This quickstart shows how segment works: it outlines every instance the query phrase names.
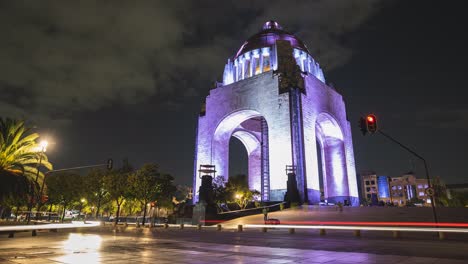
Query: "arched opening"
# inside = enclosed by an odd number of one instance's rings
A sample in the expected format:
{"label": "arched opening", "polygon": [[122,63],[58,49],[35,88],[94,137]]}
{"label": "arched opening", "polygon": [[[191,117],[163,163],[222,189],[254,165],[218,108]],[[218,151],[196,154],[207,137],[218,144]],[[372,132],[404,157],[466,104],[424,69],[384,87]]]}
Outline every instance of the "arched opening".
{"label": "arched opening", "polygon": [[319,177],[322,178],[323,186],[324,199],[330,202],[344,202],[344,200],[349,199],[349,192],[346,161],[344,143],[344,139],[342,131],[336,120],[331,115],[323,113],[317,117],[316,124],[316,135],[318,143],[317,152],[318,152],[317,156],[321,163],[319,166]]}
{"label": "arched opening", "polygon": [[[217,170],[217,175],[222,176],[227,180],[229,176],[237,174],[235,171],[239,168],[242,170],[242,163],[245,164],[242,157],[242,151],[244,151],[247,157],[247,173],[244,173],[248,176],[249,184],[249,188],[262,192],[262,199],[268,200],[269,194],[269,174],[268,151],[268,127],[265,119],[262,115],[255,111],[249,110],[242,110],[231,114],[223,119],[218,125],[213,136],[211,159]],[[237,157],[230,157],[233,155],[237,155]],[[235,162],[235,164],[230,164],[230,162]]]}
{"label": "arched opening", "polygon": [[230,138],[229,147],[229,175],[231,176],[241,174],[248,175],[248,156],[246,148],[242,142],[238,139],[236,137],[232,137]]}

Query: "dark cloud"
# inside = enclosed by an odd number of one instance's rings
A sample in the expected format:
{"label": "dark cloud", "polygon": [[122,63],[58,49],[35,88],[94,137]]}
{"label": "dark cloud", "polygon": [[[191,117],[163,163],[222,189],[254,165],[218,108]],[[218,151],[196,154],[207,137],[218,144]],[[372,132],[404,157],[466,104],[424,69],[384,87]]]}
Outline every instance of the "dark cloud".
{"label": "dark cloud", "polygon": [[343,35],[356,29],[379,9],[380,1],[361,0],[281,1],[236,1],[229,3],[218,1],[31,1],[0,2],[0,30],[2,37],[0,44],[0,113],[9,116],[21,116],[30,119],[49,119],[66,121],[75,113],[93,111],[116,104],[138,104],[150,98],[169,104],[171,109],[179,109],[178,99],[203,94],[211,87],[210,82],[220,78],[226,58],[231,56],[247,37],[256,32],[266,20],[275,19],[287,29],[296,33],[308,43],[311,51],[324,68],[330,70],[347,62],[353,53],[342,41]]}
{"label": "dark cloud", "polygon": [[439,107],[437,108],[427,109],[416,112],[415,119],[418,125],[426,127],[436,128],[459,129],[468,130],[468,108],[445,108]]}

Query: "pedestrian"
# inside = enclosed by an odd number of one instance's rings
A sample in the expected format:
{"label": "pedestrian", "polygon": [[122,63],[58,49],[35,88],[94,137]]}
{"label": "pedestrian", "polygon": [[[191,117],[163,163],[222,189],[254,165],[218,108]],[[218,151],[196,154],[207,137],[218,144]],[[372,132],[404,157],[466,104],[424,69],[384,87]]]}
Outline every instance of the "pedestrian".
{"label": "pedestrian", "polygon": [[264,217],[264,221],[267,221],[268,217],[268,209],[265,207],[263,210]]}
{"label": "pedestrian", "polygon": [[340,213],[341,212],[343,211],[343,204],[340,202],[337,203]]}

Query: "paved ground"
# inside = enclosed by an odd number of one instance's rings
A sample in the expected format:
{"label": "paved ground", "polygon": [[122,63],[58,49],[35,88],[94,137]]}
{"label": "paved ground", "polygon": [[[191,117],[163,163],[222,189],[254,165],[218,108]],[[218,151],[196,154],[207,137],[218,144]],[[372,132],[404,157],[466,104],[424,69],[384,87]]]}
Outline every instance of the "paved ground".
{"label": "paved ground", "polygon": [[220,232],[213,229],[200,231],[192,229],[177,230],[160,228],[135,230],[129,227],[125,232],[115,234],[107,230],[95,231],[91,233],[48,233],[40,232],[37,237],[30,237],[29,233],[18,234],[15,238],[0,237],[0,263],[7,263],[152,263],[296,263],[414,263],[465,263],[468,258],[468,245],[464,239],[453,239],[440,241],[433,237],[419,238],[404,237],[400,239],[394,239],[383,234],[363,234],[362,238],[356,238],[348,233],[330,232],[325,237],[313,232],[305,232],[290,234],[284,231],[271,231],[263,233],[258,230],[251,230],[241,233],[225,230]]}
{"label": "paved ground", "polygon": [[[294,224],[298,223],[302,224],[308,221],[366,221],[385,222],[389,221],[394,222],[433,222],[433,216],[432,208],[428,207],[344,207],[341,213],[337,207],[315,206],[305,206],[294,209],[290,209],[268,213],[269,218],[279,218],[282,224]],[[439,222],[457,222],[466,223],[468,220],[468,208],[436,208],[436,210]],[[238,224],[263,224],[263,215],[259,214],[250,216],[238,218],[225,223],[234,226]]]}

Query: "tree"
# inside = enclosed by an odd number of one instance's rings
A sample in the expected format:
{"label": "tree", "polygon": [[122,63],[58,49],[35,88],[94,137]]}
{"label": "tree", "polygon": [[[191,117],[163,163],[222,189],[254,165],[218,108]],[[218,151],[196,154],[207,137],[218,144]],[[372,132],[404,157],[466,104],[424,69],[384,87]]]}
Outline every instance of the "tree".
{"label": "tree", "polygon": [[[4,119],[0,118],[0,183],[0,204],[7,196],[22,196],[27,193],[28,188],[38,189],[38,185],[36,181],[36,175],[41,166],[51,171],[52,165],[48,160],[44,152],[39,151],[40,147],[36,141],[39,136],[37,133],[32,133],[30,128],[25,126],[24,121],[20,121],[9,119]],[[39,171],[38,180],[44,178],[43,172]]]}
{"label": "tree", "polygon": [[121,206],[130,193],[129,181],[129,177],[133,171],[132,167],[129,163],[127,159],[124,159],[123,163],[123,167],[118,170],[114,171],[110,171],[103,179],[104,183],[104,187],[109,193],[109,198],[116,202],[117,207],[115,222],[117,224],[119,219]]}
{"label": "tree", "polygon": [[83,176],[84,191],[84,195],[88,202],[96,206],[95,217],[98,218],[100,210],[102,204],[107,201],[108,195],[109,193],[105,187],[104,179],[108,171],[100,169],[96,169],[89,172],[87,175]]}
{"label": "tree", "polygon": [[74,203],[79,202],[81,198],[83,190],[83,184],[81,176],[72,172],[63,172],[50,175],[46,177],[47,192],[49,197],[49,200],[54,202],[63,206],[61,214],[61,221],[63,222],[65,216],[65,212],[66,208]]}
{"label": "tree", "polygon": [[229,199],[228,198],[229,194],[226,188],[226,184],[225,180],[223,176],[218,176],[213,179],[213,184],[214,200],[216,204],[218,207],[218,212],[222,212],[223,210],[222,204],[227,204]]}
{"label": "tree", "polygon": [[132,193],[135,198],[140,201],[143,207],[143,212],[144,212],[142,225],[146,224],[145,223],[148,203],[155,200],[160,192],[162,192],[162,186],[160,183],[160,174],[158,170],[158,165],[150,163],[145,165],[134,173],[129,177],[129,182],[132,189]]}
{"label": "tree", "polygon": [[256,195],[257,197],[261,193],[255,190],[250,190],[248,184],[248,176],[241,174],[229,177],[228,181],[226,184],[226,194],[228,200],[236,203],[241,209],[245,209],[249,202],[253,201]]}

